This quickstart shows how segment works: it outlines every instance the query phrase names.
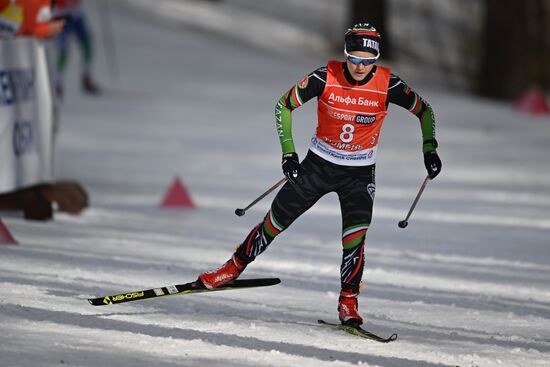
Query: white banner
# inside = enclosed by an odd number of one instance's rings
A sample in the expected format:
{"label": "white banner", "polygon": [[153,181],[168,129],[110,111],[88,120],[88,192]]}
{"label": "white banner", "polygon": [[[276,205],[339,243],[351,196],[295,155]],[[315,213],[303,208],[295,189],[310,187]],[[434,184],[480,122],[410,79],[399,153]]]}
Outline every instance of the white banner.
{"label": "white banner", "polygon": [[22,37],[13,39],[0,40],[0,193],[9,192],[20,188],[53,181],[53,132],[54,124],[52,91],[45,45],[39,41],[31,38]]}

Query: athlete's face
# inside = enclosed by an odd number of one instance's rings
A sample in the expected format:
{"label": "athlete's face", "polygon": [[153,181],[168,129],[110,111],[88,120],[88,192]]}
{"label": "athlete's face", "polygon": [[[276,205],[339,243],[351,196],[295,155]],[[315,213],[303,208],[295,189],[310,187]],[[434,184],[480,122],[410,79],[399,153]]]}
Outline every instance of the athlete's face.
{"label": "athlete's face", "polygon": [[[363,80],[366,76],[372,69],[375,63],[369,65],[365,65],[362,63],[356,64],[352,63],[348,58],[346,61],[347,68],[354,80],[359,81]],[[377,56],[373,53],[362,51],[352,51],[347,54],[354,56],[361,58],[373,58]]]}

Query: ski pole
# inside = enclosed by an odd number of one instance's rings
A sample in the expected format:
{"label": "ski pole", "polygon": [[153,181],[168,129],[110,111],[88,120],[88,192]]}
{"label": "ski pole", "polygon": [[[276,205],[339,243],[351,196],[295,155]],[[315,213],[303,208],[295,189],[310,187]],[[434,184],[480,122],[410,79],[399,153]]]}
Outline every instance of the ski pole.
{"label": "ski pole", "polygon": [[256,204],[258,202],[273,191],[282,184],[287,181],[286,177],[279,181],[256,199],[246,207],[243,209],[239,209],[239,208],[235,210],[235,214],[238,216],[243,216],[249,208]]}
{"label": "ski pole", "polygon": [[405,219],[399,222],[398,225],[399,228],[406,228],[408,224],[408,220],[412,213],[415,207],[429,180],[429,176],[427,176],[424,181],[420,188],[420,189]]}

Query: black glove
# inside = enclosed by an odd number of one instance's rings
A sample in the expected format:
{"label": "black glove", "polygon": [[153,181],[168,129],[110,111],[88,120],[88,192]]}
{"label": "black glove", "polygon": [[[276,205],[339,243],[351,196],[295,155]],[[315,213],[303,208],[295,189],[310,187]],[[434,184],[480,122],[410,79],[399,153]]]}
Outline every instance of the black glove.
{"label": "black glove", "polygon": [[300,167],[298,155],[294,152],[290,153],[283,154],[282,159],[282,169],[284,174],[288,179],[292,183],[296,183],[296,181],[300,175]]}
{"label": "black glove", "polygon": [[424,163],[427,170],[428,171],[428,175],[430,179],[434,179],[440,172],[441,171],[442,163],[436,151],[430,151],[432,152],[428,152],[424,153]]}

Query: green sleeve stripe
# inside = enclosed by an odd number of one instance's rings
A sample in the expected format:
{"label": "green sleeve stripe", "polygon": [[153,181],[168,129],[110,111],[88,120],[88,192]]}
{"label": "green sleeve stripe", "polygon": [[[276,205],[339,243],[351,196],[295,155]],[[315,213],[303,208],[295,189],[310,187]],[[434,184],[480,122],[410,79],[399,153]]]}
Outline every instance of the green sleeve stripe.
{"label": "green sleeve stripe", "polygon": [[295,148],[292,136],[292,116],[291,111],[285,105],[285,94],[279,100],[276,106],[275,111],[276,126],[283,154],[295,152]]}
{"label": "green sleeve stripe", "polygon": [[[423,141],[435,139],[435,120],[433,110],[430,105],[426,103],[426,108],[421,115],[420,119]],[[424,153],[436,150],[436,147],[431,143],[423,144],[423,153]]]}

